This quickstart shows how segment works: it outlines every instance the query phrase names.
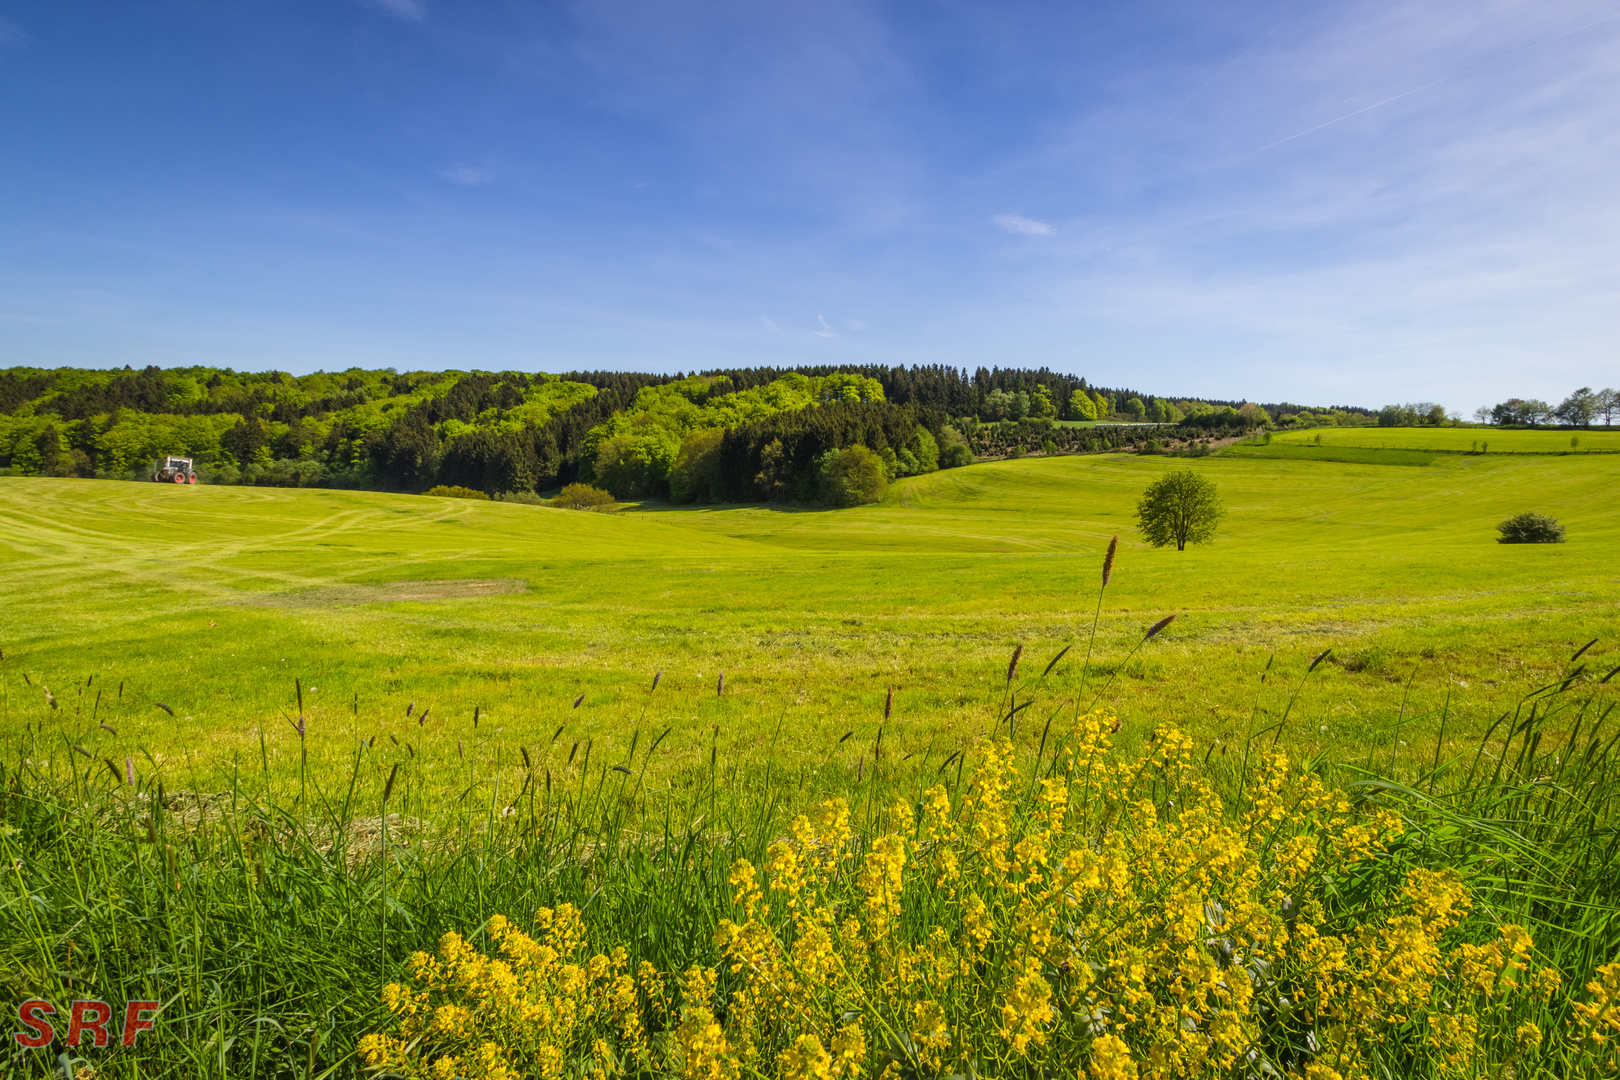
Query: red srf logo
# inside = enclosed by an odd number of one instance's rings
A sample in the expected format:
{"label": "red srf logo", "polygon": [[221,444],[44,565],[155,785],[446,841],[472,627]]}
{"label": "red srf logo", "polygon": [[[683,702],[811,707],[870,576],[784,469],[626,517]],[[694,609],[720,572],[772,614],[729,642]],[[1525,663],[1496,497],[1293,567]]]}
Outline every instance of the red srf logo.
{"label": "red srf logo", "polygon": [[[74,1049],[86,1044],[98,1048],[105,1048],[110,1042],[109,1027],[114,1011],[110,1004],[97,1000],[77,1000],[70,1005],[66,1045]],[[46,1017],[58,1014],[54,1005],[42,999],[31,999],[19,1004],[17,1017],[24,1030],[13,1033],[14,1040],[23,1047],[37,1049],[50,1045],[56,1038],[56,1028]],[[143,1015],[159,1010],[160,1002],[149,1000],[133,1000],[126,1003],[120,1042],[123,1047],[133,1047],[139,1034],[154,1027],[155,1021]]]}

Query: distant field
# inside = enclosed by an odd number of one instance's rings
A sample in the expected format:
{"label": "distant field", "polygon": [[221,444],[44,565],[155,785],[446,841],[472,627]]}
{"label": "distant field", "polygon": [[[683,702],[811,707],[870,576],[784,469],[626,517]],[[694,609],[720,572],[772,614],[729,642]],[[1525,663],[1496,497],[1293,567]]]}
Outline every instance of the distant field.
{"label": "distant field", "polygon": [[1425,466],[1433,464],[1441,456],[1437,453],[1415,450],[1367,447],[1324,443],[1319,445],[1274,439],[1268,443],[1238,442],[1222,449],[1223,456],[1256,459],[1326,462],[1395,466]]}
{"label": "distant field", "polygon": [[[289,783],[296,766],[294,679],[304,688],[312,764],[340,770],[360,738],[381,738],[364,782],[377,783],[395,758],[419,767],[419,783],[453,788],[462,758],[515,763],[523,746],[560,769],[589,742],[599,763],[623,756],[630,741],[672,728],[655,769],[674,775],[708,761],[709,749],[835,783],[876,739],[888,687],[897,688],[883,746],[926,771],[991,725],[1014,645],[1025,647],[1019,681],[1034,681],[1058,650],[1078,643],[1047,680],[1056,700],[1077,691],[1104,545],[1117,532],[1123,546],[1103,610],[1096,654],[1105,679],[1161,614],[1179,616],[1105,691],[1133,741],[1159,721],[1176,719],[1209,747],[1241,741],[1255,707],[1277,711],[1311,656],[1331,647],[1346,665],[1323,664],[1301,696],[1286,738],[1297,747],[1416,754],[1447,698],[1459,740],[1593,636],[1605,639],[1588,656],[1605,669],[1616,662],[1620,457],[1439,456],[1427,467],[1225,456],[1177,459],[1108,455],[1021,459],[936,473],[895,484],[885,504],[840,512],[763,507],[647,508],[610,517],[518,505],[340,491],[167,486],[75,480],[0,478],[0,734],[14,740],[55,729],[100,757],[160,761],[176,786],[218,787],[235,769]],[[1137,543],[1132,507],[1149,479],[1172,467],[1193,467],[1215,480],[1231,511],[1217,544],[1180,553]],[[1497,546],[1493,525],[1526,508],[1564,520],[1571,542],[1546,548]],[[1325,430],[1327,438],[1447,434]],[[1018,738],[1039,738],[1032,719]]]}
{"label": "distant field", "polygon": [[1568,430],[1542,430],[1478,428],[1398,428],[1366,427],[1362,428],[1318,428],[1277,433],[1272,438],[1272,444],[1315,444],[1319,438],[1323,448],[1358,447],[1463,452],[1531,453],[1547,454],[1595,451],[1620,452],[1620,429]]}

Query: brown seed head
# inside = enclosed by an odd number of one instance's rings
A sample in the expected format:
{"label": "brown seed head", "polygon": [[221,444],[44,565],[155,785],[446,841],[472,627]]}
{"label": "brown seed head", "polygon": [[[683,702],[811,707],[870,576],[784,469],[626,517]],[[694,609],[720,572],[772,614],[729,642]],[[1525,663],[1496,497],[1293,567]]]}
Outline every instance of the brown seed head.
{"label": "brown seed head", "polygon": [[1015,677],[1022,653],[1022,645],[1020,644],[1015,647],[1009,666],[1006,680],[1010,683]]}
{"label": "brown seed head", "polygon": [[1160,620],[1150,627],[1145,636],[1144,641],[1149,640],[1166,628],[1177,616],[1173,614]]}
{"label": "brown seed head", "polygon": [[891,685],[888,689],[884,712],[884,719],[887,720],[891,717],[892,709],[894,688]]}
{"label": "brown seed head", "polygon": [[1102,585],[1106,588],[1111,579],[1116,554],[1119,540],[1116,534],[1111,540],[1106,552],[1102,575]]}

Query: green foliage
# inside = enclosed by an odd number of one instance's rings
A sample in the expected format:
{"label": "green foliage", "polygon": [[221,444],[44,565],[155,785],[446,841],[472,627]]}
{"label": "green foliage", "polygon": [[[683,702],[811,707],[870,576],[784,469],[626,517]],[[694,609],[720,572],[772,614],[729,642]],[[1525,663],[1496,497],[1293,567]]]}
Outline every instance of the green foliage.
{"label": "green foliage", "polygon": [[694,432],[683,441],[669,479],[670,501],[678,504],[695,502],[710,503],[719,501],[720,483],[721,446],[725,429],[712,428]]}
{"label": "green foliage", "polygon": [[[876,380],[851,373],[813,377],[791,372],[767,384],[733,392],[727,376],[696,376],[641,389],[630,406],[591,430],[585,439],[584,456],[591,466],[591,475],[620,497],[676,495],[676,484],[680,484],[680,501],[712,501],[716,490],[714,460],[705,464],[694,458],[694,466],[709,470],[704,477],[684,476],[678,481],[672,478],[685,441],[695,433],[736,427],[783,412],[795,412],[826,404],[882,402],[884,389]],[[715,450],[707,441],[700,446]]]}
{"label": "green foliage", "polygon": [[1031,416],[1031,399],[1029,393],[1022,391],[1009,392],[997,389],[987,395],[979,414],[980,419],[991,422],[1007,420],[1018,420]]}
{"label": "green foliage", "polygon": [[1213,541],[1217,525],[1225,512],[1213,482],[1193,469],[1177,469],[1166,473],[1148,486],[1137,505],[1138,526],[1146,541],[1154,547],[1162,547],[1174,542],[1178,550],[1184,550],[1188,543],[1199,544]]}
{"label": "green foliage", "polygon": [[1500,534],[1499,543],[1508,544],[1545,544],[1566,542],[1565,528],[1554,519],[1534,512],[1522,512],[1503,521],[1497,527]]}
{"label": "green foliage", "polygon": [[617,503],[610,492],[582,483],[573,483],[563,487],[559,493],[552,501],[552,505],[557,508],[611,513],[617,509]]}
{"label": "green foliage", "polygon": [[819,499],[826,505],[836,507],[850,507],[879,501],[887,489],[888,477],[882,457],[863,445],[857,444],[846,448],[828,450],[817,459]]}
{"label": "green foliage", "polygon": [[1140,397],[1131,397],[1125,404],[1123,412],[1132,422],[1144,422],[1147,417],[1147,408]]}
{"label": "green foliage", "polygon": [[1089,421],[1097,419],[1097,405],[1094,399],[1083,389],[1075,389],[1070,396],[1069,419],[1074,420]]}
{"label": "green foliage", "polygon": [[1151,422],[1163,424],[1175,424],[1184,418],[1184,413],[1171,401],[1161,398],[1156,398],[1149,405],[1146,418]]}
{"label": "green foliage", "polygon": [[496,501],[526,505],[541,506],[550,505],[549,501],[531,491],[508,491],[495,496]]}
{"label": "green foliage", "polygon": [[953,426],[946,425],[941,428],[937,463],[939,468],[956,468],[972,464],[973,460],[972,450],[966,443],[960,431]]}
{"label": "green foliage", "polygon": [[1538,399],[1527,399],[1512,398],[1491,408],[1488,414],[1490,422],[1500,426],[1523,426],[1534,427],[1550,423],[1556,418],[1554,409],[1545,402]]}
{"label": "green foliage", "polygon": [[1048,388],[1045,384],[1037,384],[1030,396],[1030,404],[1029,415],[1036,418],[1055,419],[1059,413]]}
{"label": "green foliage", "polygon": [[1379,411],[1377,418],[1377,424],[1382,427],[1442,426],[1448,421],[1444,407],[1427,401],[1402,405],[1388,405]]}
{"label": "green foliage", "polygon": [[62,369],[54,372],[0,373],[0,464],[27,475],[42,471],[36,442],[46,424],[55,425],[68,444],[57,463],[42,466],[51,471],[111,477],[138,475],[153,458],[170,453],[191,457],[217,482],[265,484],[362,483],[421,490],[439,481],[497,491],[533,485],[558,469],[556,441],[541,429],[558,415],[594,396],[595,386],[543,376],[348,370],[297,377],[275,372],[245,374],[208,368],[154,369],[139,372]]}
{"label": "green foliage", "polygon": [[482,491],[465,487],[452,485],[438,485],[422,493],[426,497],[442,497],[490,501],[490,496]]}

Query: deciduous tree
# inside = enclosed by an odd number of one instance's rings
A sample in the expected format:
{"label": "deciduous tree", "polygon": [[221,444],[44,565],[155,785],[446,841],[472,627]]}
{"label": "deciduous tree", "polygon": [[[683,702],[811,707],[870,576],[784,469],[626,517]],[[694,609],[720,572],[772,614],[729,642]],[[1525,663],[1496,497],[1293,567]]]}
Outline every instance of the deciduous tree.
{"label": "deciduous tree", "polygon": [[1138,503],[1137,510],[1139,527],[1150,546],[1161,547],[1174,542],[1180,551],[1189,543],[1205,543],[1213,540],[1217,526],[1225,512],[1213,482],[1190,469],[1172,470],[1149,485]]}

